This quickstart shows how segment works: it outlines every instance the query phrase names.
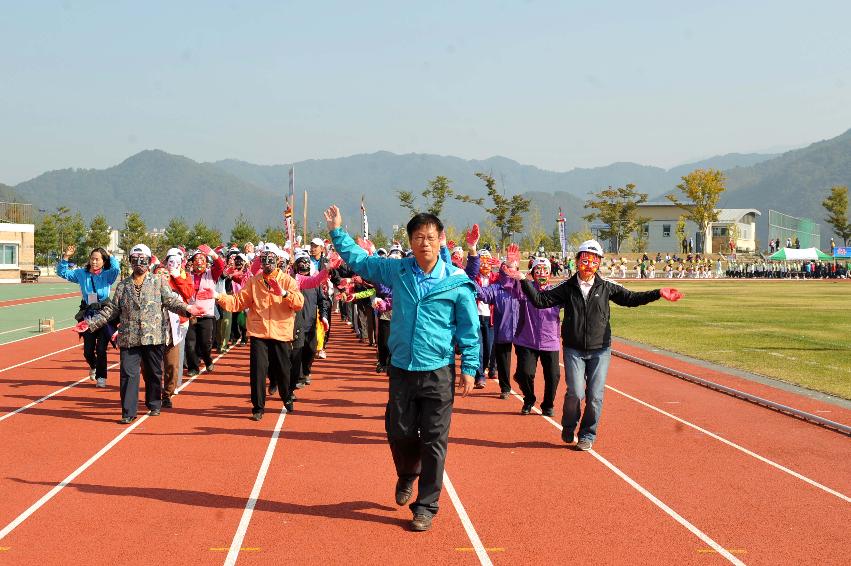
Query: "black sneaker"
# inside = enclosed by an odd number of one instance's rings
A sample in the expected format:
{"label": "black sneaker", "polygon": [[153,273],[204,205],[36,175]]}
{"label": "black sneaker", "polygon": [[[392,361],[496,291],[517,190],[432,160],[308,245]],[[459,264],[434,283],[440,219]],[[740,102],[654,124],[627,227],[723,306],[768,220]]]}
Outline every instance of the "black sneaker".
{"label": "black sneaker", "polygon": [[150,409],[149,415],[153,417],[160,416],[161,412],[160,408]]}
{"label": "black sneaker", "polygon": [[411,530],[417,532],[422,532],[427,531],[431,528],[432,524],[432,516],[427,514],[419,513],[415,514],[411,523]]}
{"label": "black sneaker", "polygon": [[304,379],[303,381],[305,385],[309,385],[312,383],[310,374],[304,374]]}
{"label": "black sneaker", "polygon": [[162,399],[162,408],[173,408],[172,400],[168,397],[166,397]]}
{"label": "black sneaker", "polygon": [[272,384],[269,386],[268,393],[269,395],[273,395],[278,391],[278,387],[276,384]]}
{"label": "black sneaker", "polygon": [[510,396],[510,392],[506,391],[505,392],[501,392],[500,397],[500,399],[508,399]]}
{"label": "black sneaker", "polygon": [[531,411],[532,405],[530,404],[524,404],[521,409],[520,414],[523,415],[529,415]]}
{"label": "black sneaker", "polygon": [[414,478],[408,479],[400,477],[397,481],[395,492],[395,502],[400,506],[407,504],[411,497],[413,492],[413,488]]}
{"label": "black sneaker", "polygon": [[263,412],[253,412],[251,418],[252,420],[256,421],[260,421],[263,417]]}
{"label": "black sneaker", "polygon": [[552,408],[547,408],[549,409],[544,409],[542,410],[542,414],[543,416],[552,417],[554,414],[554,409]]}
{"label": "black sneaker", "polygon": [[561,436],[563,441],[567,444],[572,444],[576,443],[577,440],[575,435],[576,434],[563,431]]}
{"label": "black sneaker", "polygon": [[305,382],[302,380],[298,380],[295,386],[296,389],[301,389],[305,387]]}
{"label": "black sneaker", "polygon": [[199,370],[195,369],[187,371],[187,375],[190,377],[194,377],[200,374]]}
{"label": "black sneaker", "polygon": [[215,367],[215,365],[216,364],[212,363],[208,365],[206,365],[206,370],[208,373],[212,373]]}
{"label": "black sneaker", "polygon": [[293,401],[288,401],[284,403],[285,410],[286,408],[287,413],[292,413],[294,410],[294,406]]}
{"label": "black sneaker", "polygon": [[120,424],[129,424],[136,420],[137,416],[133,416],[131,417],[124,417],[117,422]]}
{"label": "black sneaker", "polygon": [[377,364],[376,365],[376,370],[375,370],[377,374],[383,373],[385,371],[385,367],[381,364],[379,363]]}

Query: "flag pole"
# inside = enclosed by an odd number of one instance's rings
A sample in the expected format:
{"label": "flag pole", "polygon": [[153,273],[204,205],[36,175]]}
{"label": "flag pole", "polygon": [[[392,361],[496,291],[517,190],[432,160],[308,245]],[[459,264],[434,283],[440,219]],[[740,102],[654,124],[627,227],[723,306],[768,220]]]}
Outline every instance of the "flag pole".
{"label": "flag pole", "polygon": [[304,201],[303,224],[303,243],[307,244],[307,234],[308,228],[307,226],[308,222],[308,194],[307,190],[304,190]]}

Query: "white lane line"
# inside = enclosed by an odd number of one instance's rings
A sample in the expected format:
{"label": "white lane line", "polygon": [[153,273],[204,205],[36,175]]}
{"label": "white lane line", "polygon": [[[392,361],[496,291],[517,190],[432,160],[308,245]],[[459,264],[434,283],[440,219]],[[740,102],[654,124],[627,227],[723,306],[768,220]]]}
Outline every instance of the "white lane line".
{"label": "white lane line", "polygon": [[[44,333],[37,333],[33,335],[13,340],[6,342],[0,343],[0,347],[6,346],[12,344],[23,341],[51,335],[53,333],[48,332]],[[54,333],[65,330],[72,328],[75,325],[70,325],[68,326],[56,327]]]}
{"label": "white lane line", "polygon": [[30,360],[0,369],[0,373],[23,366],[60,353],[76,348],[81,347],[83,343],[79,343],[35,358]]}
{"label": "white lane line", "polygon": [[228,553],[224,562],[225,566],[233,566],[236,562],[240,551],[256,504],[258,499],[269,468],[286,415],[286,409],[282,407],[271,438],[257,476],[231,544]]}
{"label": "white lane line", "polygon": [[607,385],[605,387],[631,400],[705,434],[710,437],[746,454],[777,469],[845,501],[851,503],[851,497],[845,495],[782,465],[758,454],[701,427],[665,411],[630,395],[611,386]]}
{"label": "white lane line", "polygon": [[447,473],[444,471],[443,478],[444,486],[457,512],[468,537],[472,544],[474,550],[479,559],[480,563],[485,566],[492,566],[492,562],[473,525]]}
{"label": "white lane line", "polygon": [[4,538],[69,484],[86,470],[113,447],[149,417],[149,415],[145,414],[130,425],[116,437],[93,456],[28,508],[0,531],[0,541]]}
{"label": "white lane line", "polygon": [[[82,383],[90,380],[91,379],[87,376],[83,378],[30,403],[16,410],[0,416],[0,422],[41,403],[46,400],[62,393]],[[117,362],[108,366],[107,369],[111,369],[120,364]]]}
{"label": "white lane line", "polygon": [[[730,562],[738,566],[746,566],[741,561],[706,534],[659,499],[598,453],[592,449],[588,452],[655,505],[661,509],[667,514]],[[544,419],[560,431],[563,431],[563,427],[553,419],[542,415]],[[532,407],[534,413],[541,414],[541,411],[536,407]],[[512,391],[515,397],[522,400],[520,396]]]}
{"label": "white lane line", "polygon": [[[794,477],[843,500],[847,502],[851,502],[851,497],[845,495],[782,465],[758,454],[699,426],[674,415],[664,410],[628,394],[608,384],[604,387],[646,407],[694,429],[739,451]],[[564,365],[560,363],[560,367],[564,368]]]}
{"label": "white lane line", "polygon": [[[29,517],[48,502],[64,488],[72,482],[112,448],[143,422],[149,418],[149,414],[146,413],[131,424],[111,441],[105,446],[33,504],[0,531],[0,540],[2,540]],[[219,360],[225,353],[218,355],[214,360],[214,362]]]}

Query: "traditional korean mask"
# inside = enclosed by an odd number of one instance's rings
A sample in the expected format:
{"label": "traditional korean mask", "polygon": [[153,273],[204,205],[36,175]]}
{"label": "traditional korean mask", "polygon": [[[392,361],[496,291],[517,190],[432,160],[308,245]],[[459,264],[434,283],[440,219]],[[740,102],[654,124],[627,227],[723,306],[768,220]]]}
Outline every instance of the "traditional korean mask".
{"label": "traditional korean mask", "polygon": [[305,257],[301,257],[294,263],[295,270],[298,274],[305,275],[309,275],[311,267],[309,259]]}
{"label": "traditional korean mask", "polygon": [[133,270],[134,274],[139,275],[144,273],[148,270],[150,263],[150,257],[140,254],[134,254],[129,257],[130,264]]}
{"label": "traditional korean mask", "polygon": [[277,268],[278,260],[277,256],[272,253],[268,253],[261,256],[261,263],[262,269],[265,275],[269,275]]}
{"label": "traditional korean mask", "polygon": [[202,253],[198,253],[193,257],[192,262],[192,268],[195,273],[202,273],[206,271],[207,267],[207,257]]}
{"label": "traditional korean mask", "polygon": [[588,252],[581,252],[577,259],[577,269],[581,279],[586,281],[593,277],[599,269],[601,258],[595,254]]}
{"label": "traditional korean mask", "polygon": [[539,265],[534,267],[532,273],[535,280],[538,285],[542,287],[548,284],[550,279],[550,270],[544,265]]}

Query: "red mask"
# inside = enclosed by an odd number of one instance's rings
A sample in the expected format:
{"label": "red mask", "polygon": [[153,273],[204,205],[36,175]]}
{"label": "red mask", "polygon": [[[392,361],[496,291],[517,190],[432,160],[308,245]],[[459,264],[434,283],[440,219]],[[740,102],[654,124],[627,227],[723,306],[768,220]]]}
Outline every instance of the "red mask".
{"label": "red mask", "polygon": [[580,278],[586,281],[594,276],[598,270],[600,265],[600,257],[595,254],[588,252],[581,252],[577,260],[577,269],[580,275]]}
{"label": "red mask", "polygon": [[550,271],[543,265],[539,265],[534,268],[532,273],[536,283],[541,287],[545,286],[549,283],[550,275]]}
{"label": "red mask", "polygon": [[482,256],[480,267],[480,275],[488,276],[491,272],[492,268],[491,262],[491,258],[487,256]]}

